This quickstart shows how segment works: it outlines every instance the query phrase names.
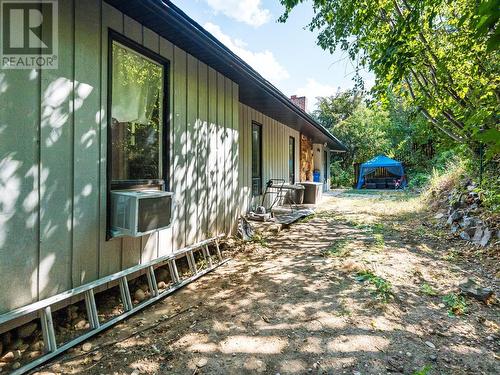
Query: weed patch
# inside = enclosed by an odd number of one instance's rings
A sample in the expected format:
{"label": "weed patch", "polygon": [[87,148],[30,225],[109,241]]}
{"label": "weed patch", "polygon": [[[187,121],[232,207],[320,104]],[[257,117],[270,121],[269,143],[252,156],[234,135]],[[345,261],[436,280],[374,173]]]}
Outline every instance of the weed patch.
{"label": "weed patch", "polygon": [[461,295],[455,293],[451,293],[443,297],[443,302],[448,308],[448,312],[449,316],[457,316],[465,314],[467,311],[467,304],[465,298]]}
{"label": "weed patch", "polygon": [[458,257],[459,259],[459,253],[457,250],[453,249],[450,249],[443,257],[443,259],[447,261],[452,261],[457,260]]}
{"label": "weed patch", "polygon": [[433,368],[429,365],[426,365],[421,369],[413,372],[412,375],[427,375],[431,372],[429,371]]}
{"label": "weed patch", "polygon": [[253,237],[252,238],[251,242],[260,245],[261,247],[268,248],[269,246],[269,245],[265,237],[260,233],[255,233]]}
{"label": "weed patch", "polygon": [[356,280],[360,282],[368,282],[375,287],[373,294],[376,298],[376,299],[380,300],[384,303],[388,303],[393,296],[391,283],[379,276],[375,275],[372,271],[368,270],[364,270],[357,273]]}
{"label": "weed patch", "polygon": [[333,242],[328,249],[324,250],[322,253],[323,256],[328,257],[344,257],[349,255],[349,251],[347,248],[348,240],[344,239],[340,239]]}
{"label": "weed patch", "polygon": [[420,288],[420,291],[424,294],[430,296],[437,296],[437,292],[428,284],[427,283],[423,283]]}
{"label": "weed patch", "polygon": [[376,233],[373,235],[374,239],[375,247],[378,249],[382,249],[385,247],[385,243],[383,234],[381,233]]}

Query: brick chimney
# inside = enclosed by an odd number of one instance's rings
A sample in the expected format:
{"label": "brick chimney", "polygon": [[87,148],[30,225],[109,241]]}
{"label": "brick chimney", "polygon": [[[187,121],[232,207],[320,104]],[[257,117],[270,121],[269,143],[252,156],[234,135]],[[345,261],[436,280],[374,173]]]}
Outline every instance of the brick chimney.
{"label": "brick chimney", "polygon": [[297,95],[292,95],[290,99],[294,104],[300,108],[305,112],[306,111],[307,101],[305,96],[299,97],[295,96]]}

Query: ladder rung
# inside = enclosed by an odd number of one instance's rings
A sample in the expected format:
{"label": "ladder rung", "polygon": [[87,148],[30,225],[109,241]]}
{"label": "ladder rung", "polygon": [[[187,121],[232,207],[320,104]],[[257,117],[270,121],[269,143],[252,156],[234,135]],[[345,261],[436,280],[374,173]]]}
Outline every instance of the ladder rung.
{"label": "ladder rung", "polygon": [[121,297],[125,312],[126,311],[130,311],[133,307],[127,280],[126,276],[120,278],[119,285],[120,285],[120,289]]}
{"label": "ladder rung", "polygon": [[195,260],[194,255],[192,251],[188,251],[186,255],[188,262],[188,264],[192,274],[195,275],[198,273]]}
{"label": "ladder rung", "polygon": [[219,245],[218,239],[215,239],[216,251],[218,257],[220,262],[224,261],[223,260]]}
{"label": "ladder rung", "polygon": [[209,250],[208,245],[205,245],[202,250],[205,258],[207,260],[209,268],[213,266],[213,263],[211,255]]}
{"label": "ladder rung", "polygon": [[91,289],[85,292],[85,301],[87,313],[88,318],[90,326],[93,329],[97,329],[100,325],[95,300],[94,291],[95,290]]}
{"label": "ladder rung", "polygon": [[57,350],[57,344],[55,334],[52,317],[51,308],[52,307],[48,306],[41,310],[40,309],[41,317],[41,323],[43,336],[45,347],[48,352],[53,352]]}
{"label": "ladder rung", "polygon": [[176,264],[175,259],[173,259],[168,262],[168,264],[170,273],[172,281],[175,284],[179,282],[180,280]]}
{"label": "ladder rung", "polygon": [[156,281],[156,279],[153,266],[149,266],[147,270],[147,278],[149,289],[153,297],[156,297],[158,294],[158,287]]}
{"label": "ladder rung", "polygon": [[[0,314],[0,325],[31,313],[38,312],[41,324],[46,353],[14,371],[12,375],[20,375],[32,370],[74,346],[110,327],[149,305],[163,298],[221,265],[227,263],[229,259],[223,260],[217,240],[224,235],[218,236],[195,244],[141,265],[135,266],[51,297],[17,309],[5,314]],[[91,329],[73,339],[58,346],[52,315],[51,306],[77,295],[83,296],[85,300],[87,315]],[[108,283],[118,281],[124,311],[110,320],[100,322],[94,294],[95,289]],[[142,270],[145,270],[152,295],[146,302],[133,306],[127,275],[133,275]],[[169,267],[170,275],[174,284],[159,294],[153,266],[165,265],[166,262]],[[182,256],[186,256],[189,263],[192,268],[192,275],[181,280],[176,263]],[[198,270],[196,264],[194,252],[200,250],[210,266],[209,268]],[[216,262],[208,247],[212,242],[216,242],[217,254],[221,262]]]}

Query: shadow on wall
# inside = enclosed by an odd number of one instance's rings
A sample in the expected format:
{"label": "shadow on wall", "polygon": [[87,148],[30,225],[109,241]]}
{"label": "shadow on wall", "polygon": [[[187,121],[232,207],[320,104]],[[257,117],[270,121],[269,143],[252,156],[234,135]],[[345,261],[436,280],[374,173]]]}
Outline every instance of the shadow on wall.
{"label": "shadow on wall", "polygon": [[[72,157],[77,148],[79,155],[97,147],[97,130],[100,123],[100,113],[95,113],[95,107],[86,111],[92,110],[95,124],[86,131],[76,130],[75,113],[83,108],[88,97],[95,91],[92,86],[63,77],[52,77],[54,73],[41,72],[34,70],[18,70],[0,74],[0,99],[2,104],[0,114],[0,284],[12,285],[16,288],[3,288],[0,297],[1,313],[62,291],[72,287],[71,238],[73,228],[79,227],[95,217],[87,218],[84,207],[88,204],[97,206],[97,186],[89,182],[75,184],[73,173],[78,161]],[[89,156],[95,159],[95,171],[98,171],[98,154]],[[94,221],[92,231],[96,230]]]}
{"label": "shadow on wall", "polygon": [[[99,252],[108,250],[101,241],[103,226],[101,220],[105,206],[99,179],[100,169],[106,168],[106,157],[99,154],[106,135],[100,132],[101,122],[105,112],[100,106],[99,89],[86,83],[44,72],[19,70],[8,74],[0,73],[0,173],[0,284],[17,286],[4,289],[0,295],[0,313],[56,294],[109,273]],[[186,240],[192,243],[219,232],[228,232],[238,210],[238,130],[197,118],[193,124],[189,123],[174,135],[172,142],[178,142],[179,153],[172,143],[172,166],[185,173],[174,174],[171,186],[180,200],[176,215],[180,230],[185,228],[186,238],[173,232],[177,247],[182,247]],[[129,266],[157,256],[159,237],[157,233],[140,239],[129,239],[122,245],[122,240],[108,246],[119,246],[119,259],[114,260],[119,266]],[[127,259],[129,252],[134,252],[134,259]],[[217,175],[224,179],[217,182]]]}

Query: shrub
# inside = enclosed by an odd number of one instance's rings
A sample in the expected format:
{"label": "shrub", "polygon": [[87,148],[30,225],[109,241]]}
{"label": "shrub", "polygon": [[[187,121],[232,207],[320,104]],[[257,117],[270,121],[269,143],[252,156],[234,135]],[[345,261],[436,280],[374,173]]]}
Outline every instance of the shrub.
{"label": "shrub", "polygon": [[331,187],[351,187],[353,183],[353,175],[352,171],[349,171],[343,168],[340,160],[335,160],[330,165]]}
{"label": "shrub", "polygon": [[356,280],[360,282],[364,282],[367,281],[375,287],[374,293],[375,297],[385,303],[389,302],[393,296],[391,283],[379,276],[375,275],[372,271],[368,270],[364,270],[357,273]]}
{"label": "shrub", "polygon": [[443,303],[445,303],[448,308],[448,314],[451,316],[456,316],[465,314],[467,311],[467,304],[465,298],[461,295],[455,293],[451,293],[443,297]]}

